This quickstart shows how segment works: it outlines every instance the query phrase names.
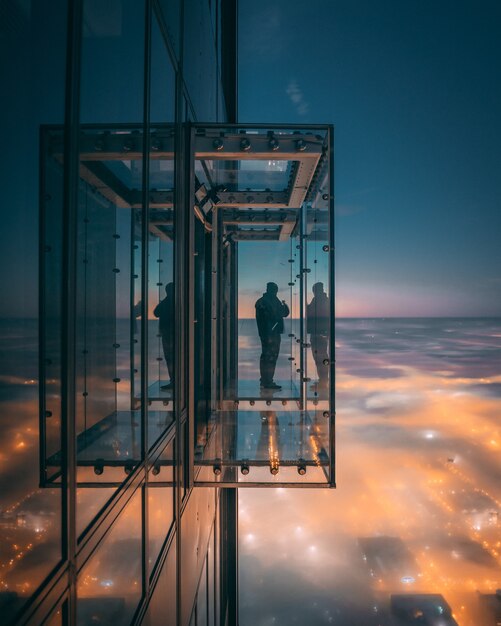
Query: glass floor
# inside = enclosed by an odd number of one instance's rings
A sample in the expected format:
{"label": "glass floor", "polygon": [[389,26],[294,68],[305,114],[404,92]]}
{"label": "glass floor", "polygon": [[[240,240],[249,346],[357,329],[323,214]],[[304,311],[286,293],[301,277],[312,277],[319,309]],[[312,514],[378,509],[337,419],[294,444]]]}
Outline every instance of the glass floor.
{"label": "glass floor", "polygon": [[[85,467],[110,467],[125,466],[126,463],[134,465],[141,457],[141,444],[140,411],[117,411],[98,422],[77,436],[77,465]],[[148,411],[148,443],[150,448],[159,438],[174,422],[173,411]],[[47,466],[60,466],[60,452],[48,458]]]}
{"label": "glass floor", "polygon": [[329,458],[328,453],[328,421],[320,410],[312,414],[306,411],[286,411],[264,406],[256,410],[219,411],[214,414],[205,432],[199,436],[195,464],[201,470],[196,482],[245,483],[249,485],[256,482],[268,484],[295,482],[299,479],[306,483],[316,482],[325,483],[328,477]]}

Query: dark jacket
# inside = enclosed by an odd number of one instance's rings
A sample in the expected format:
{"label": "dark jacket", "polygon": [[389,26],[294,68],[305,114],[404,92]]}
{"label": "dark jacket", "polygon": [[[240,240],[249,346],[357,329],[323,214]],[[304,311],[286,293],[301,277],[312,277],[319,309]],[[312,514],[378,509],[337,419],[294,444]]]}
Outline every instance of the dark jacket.
{"label": "dark jacket", "polygon": [[256,312],[256,320],[260,337],[267,337],[273,334],[280,334],[284,332],[284,327],[283,318],[289,316],[289,309],[287,305],[281,302],[278,298],[265,292],[262,297],[257,300],[255,304]]}
{"label": "dark jacket", "polygon": [[314,335],[321,335],[325,336],[329,335],[330,325],[330,306],[329,299],[326,293],[321,293],[313,297],[312,301],[307,306],[307,333]]}
{"label": "dark jacket", "polygon": [[155,317],[159,318],[159,329],[162,335],[174,335],[174,299],[172,298],[166,297],[156,306],[153,312]]}

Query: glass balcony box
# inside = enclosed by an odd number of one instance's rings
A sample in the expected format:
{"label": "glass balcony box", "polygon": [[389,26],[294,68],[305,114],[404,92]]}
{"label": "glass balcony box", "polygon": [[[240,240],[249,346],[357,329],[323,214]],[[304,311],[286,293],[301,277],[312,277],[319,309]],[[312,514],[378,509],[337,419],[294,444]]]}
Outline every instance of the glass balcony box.
{"label": "glass balcony box", "polygon": [[[82,127],[80,142],[80,189],[77,222],[77,299],[74,315],[75,329],[76,461],[79,485],[115,484],[139,465],[146,451],[171,429],[185,437],[190,479],[194,485],[324,487],[335,486],[334,439],[334,279],[333,130],[331,126],[287,127],[278,126],[193,124],[184,126],[156,125],[145,142],[140,125]],[[61,451],[50,431],[60,412],[61,367],[60,312],[56,303],[61,294],[64,217],[50,198],[61,187],[63,143],[62,128],[43,126],[41,186],[41,394],[40,398],[41,484],[57,486],[61,469]],[[176,286],[168,342],[155,313],[169,283]]]}

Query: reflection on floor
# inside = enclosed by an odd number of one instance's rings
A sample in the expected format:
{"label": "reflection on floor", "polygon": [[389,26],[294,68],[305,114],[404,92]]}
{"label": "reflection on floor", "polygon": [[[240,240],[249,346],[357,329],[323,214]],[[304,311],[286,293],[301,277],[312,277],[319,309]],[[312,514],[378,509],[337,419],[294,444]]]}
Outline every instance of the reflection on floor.
{"label": "reflection on floor", "polygon": [[263,398],[272,398],[293,400],[300,397],[300,393],[299,384],[295,381],[290,379],[275,381],[282,389],[265,389],[260,386],[260,380],[238,379],[237,393],[234,387],[228,387],[225,391],[225,398],[237,400],[247,400]]}
{"label": "reflection on floor", "polygon": [[172,399],[174,391],[172,387],[166,389],[165,387],[170,384],[168,380],[158,380],[148,386],[148,401],[163,401]]}
{"label": "reflection on floor", "polygon": [[245,460],[251,465],[267,465],[273,456],[279,464],[296,464],[301,461],[309,465],[328,465],[328,420],[321,416],[311,418],[307,411],[280,411],[268,410],[250,411],[240,410],[238,411],[220,411],[215,414],[207,432],[208,446],[200,446],[200,463],[212,463],[217,459],[223,463],[238,464]]}
{"label": "reflection on floor", "polygon": [[[141,442],[140,411],[119,411],[106,417],[81,433],[77,437],[77,466],[123,466],[127,463],[133,464],[141,459]],[[173,411],[162,411],[156,410],[148,412],[148,445],[152,446],[174,421]],[[47,465],[60,467],[60,452],[48,458]]]}

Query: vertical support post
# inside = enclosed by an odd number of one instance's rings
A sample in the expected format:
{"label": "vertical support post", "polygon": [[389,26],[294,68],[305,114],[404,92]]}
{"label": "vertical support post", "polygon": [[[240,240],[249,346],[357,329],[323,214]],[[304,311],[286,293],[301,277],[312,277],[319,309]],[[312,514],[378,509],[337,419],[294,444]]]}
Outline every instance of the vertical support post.
{"label": "vertical support post", "polygon": [[220,502],[221,510],[221,527],[220,531],[221,543],[221,597],[220,601],[221,613],[221,619],[220,626],[238,626],[238,488],[222,488]]}
{"label": "vertical support post", "polygon": [[237,93],[238,77],[238,2],[234,0],[221,0],[220,6],[222,31],[221,36],[221,77],[226,107],[226,113],[227,121],[231,123],[237,123],[238,113],[237,109],[238,105]]}
{"label": "vertical support post", "polygon": [[[144,47],[144,63],[143,78],[144,82],[143,105],[143,129],[142,180],[142,219],[142,281],[141,342],[141,393],[142,397],[141,410],[141,456],[143,461],[147,460],[148,454],[148,414],[149,410],[148,395],[149,374],[148,311],[149,286],[148,282],[149,264],[149,182],[150,130],[150,98],[151,76],[151,42],[152,20],[152,5],[151,0],[146,0],[145,4]],[[142,540],[142,575],[143,583],[142,587],[143,595],[147,592],[149,584],[148,567],[148,549],[149,545],[147,493],[148,487],[148,464],[144,463],[144,485],[142,489],[142,521],[143,525]]]}
{"label": "vertical support post", "polygon": [[[190,290],[191,286],[192,266],[190,221],[191,215],[188,192],[190,174],[187,168],[191,145],[189,131],[183,124],[185,120],[181,72],[176,72],[175,138],[174,173],[175,178],[174,203],[174,248],[175,320],[176,334],[174,343],[175,351],[175,376],[173,405],[175,418],[174,475],[175,488],[174,497],[176,532],[175,540],[176,560],[176,608],[175,623],[180,625],[182,596],[181,589],[182,582],[181,525],[180,520],[183,495],[186,478],[185,465],[187,461],[186,452],[186,444],[182,445],[184,428],[189,415],[192,379],[191,372],[192,362],[190,358],[192,327]],[[181,20],[184,9],[181,4]]]}
{"label": "vertical support post", "polygon": [[187,490],[192,487],[194,480],[194,436],[195,420],[198,408],[195,404],[195,325],[199,322],[196,318],[197,313],[195,306],[195,262],[194,255],[195,231],[193,203],[194,199],[194,175],[195,128],[187,124],[185,135],[185,160],[184,164],[185,172],[189,172],[184,184],[185,196],[184,206],[186,214],[186,236],[185,240],[188,254],[188,285],[187,296],[189,317],[188,340],[188,360],[185,370],[187,374],[189,383],[187,411],[188,427],[188,440],[185,445],[184,463],[188,465],[185,467],[186,485]]}
{"label": "vertical support post", "polygon": [[224,278],[225,274],[224,267],[225,260],[223,246],[223,237],[224,233],[223,222],[223,213],[219,209],[216,214],[217,218],[217,229],[218,233],[217,242],[217,303],[218,307],[217,320],[217,333],[215,338],[216,344],[216,353],[217,357],[216,364],[216,392],[217,408],[221,408],[221,403],[224,397],[224,305],[223,300],[225,288],[224,285]]}
{"label": "vertical support post", "polygon": [[307,362],[306,353],[306,335],[305,304],[306,294],[305,287],[306,275],[305,270],[307,226],[307,206],[303,203],[300,210],[300,237],[299,260],[299,271],[300,277],[299,281],[300,293],[299,303],[300,307],[299,316],[300,344],[300,409],[305,411],[307,398],[306,367]]}
{"label": "vertical support post", "polygon": [[80,85],[83,0],[75,0],[68,4],[68,27],[64,133],[64,150],[63,215],[62,281],[61,392],[62,464],[62,507],[63,515],[62,524],[63,558],[68,561],[69,583],[69,623],[76,623],[76,550],[77,546],[76,525],[76,492],[77,486],[75,409],[76,405],[75,388],[76,292],[77,269],[76,264],[77,236],[77,219],[79,192],[79,155]]}
{"label": "vertical support post", "polygon": [[129,337],[130,347],[129,351],[130,373],[130,410],[136,410],[135,400],[135,340],[134,333],[136,326],[135,292],[134,291],[135,281],[134,277],[135,273],[135,255],[134,251],[135,219],[135,210],[131,207],[130,214],[130,272],[129,287],[130,293],[129,304],[131,320],[129,327]]}
{"label": "vertical support post", "polygon": [[220,354],[218,343],[219,335],[219,319],[220,308],[219,304],[220,292],[219,286],[220,278],[220,238],[220,213],[217,206],[213,207],[211,258],[211,344],[211,388],[210,409],[211,413],[219,408],[220,397],[219,392],[218,369]]}
{"label": "vertical support post", "polygon": [[335,246],[334,203],[334,126],[330,125],[328,129],[329,187],[329,287],[330,309],[329,364],[330,379],[329,392],[329,424],[330,472],[329,479],[330,485],[334,487],[336,482],[335,469],[335,462],[336,458],[335,449],[335,415],[336,411],[335,404],[335,361]]}
{"label": "vertical support post", "polygon": [[231,250],[231,260],[230,277],[231,285],[229,309],[230,321],[229,320],[230,336],[230,380],[235,389],[235,396],[238,400],[238,242],[230,242]]}

